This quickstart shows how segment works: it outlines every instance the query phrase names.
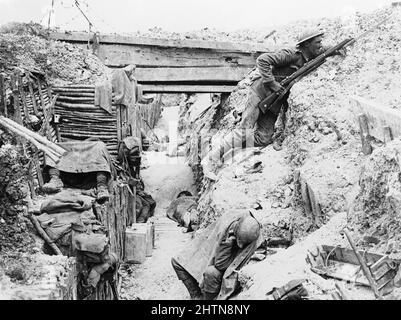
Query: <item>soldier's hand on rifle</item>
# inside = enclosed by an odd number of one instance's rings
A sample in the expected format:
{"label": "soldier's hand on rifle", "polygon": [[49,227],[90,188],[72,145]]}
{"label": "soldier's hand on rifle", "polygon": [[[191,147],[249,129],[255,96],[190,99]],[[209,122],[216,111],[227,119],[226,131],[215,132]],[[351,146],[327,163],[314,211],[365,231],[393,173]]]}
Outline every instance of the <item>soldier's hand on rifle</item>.
{"label": "soldier's hand on rifle", "polygon": [[270,84],[270,88],[276,93],[281,94],[284,90],[284,88],[279,82],[275,81]]}
{"label": "soldier's hand on rifle", "polygon": [[345,57],[347,52],[347,51],[345,47],[344,47],[340,49],[339,49],[335,51],[334,51],[333,55],[340,55],[338,56]]}

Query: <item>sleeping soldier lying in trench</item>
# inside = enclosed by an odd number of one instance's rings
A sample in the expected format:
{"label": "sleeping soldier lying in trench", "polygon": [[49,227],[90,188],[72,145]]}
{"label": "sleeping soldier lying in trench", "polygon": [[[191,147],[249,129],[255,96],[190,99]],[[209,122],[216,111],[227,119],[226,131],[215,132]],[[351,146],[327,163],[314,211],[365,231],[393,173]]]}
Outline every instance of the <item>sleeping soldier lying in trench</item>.
{"label": "sleeping soldier lying in trench", "polygon": [[57,164],[47,157],[45,159],[45,169],[50,177],[50,181],[43,185],[43,191],[47,193],[55,193],[59,192],[63,189],[64,185],[77,188],[86,189],[96,188],[96,195],[98,203],[105,203],[109,198],[109,193],[108,186],[111,176],[115,174],[115,170],[111,162],[111,159],[106,146],[102,141],[92,141],[88,140],[82,141],[57,143],[68,151],[60,160]]}
{"label": "sleeping soldier lying in trench", "polygon": [[262,242],[261,231],[260,233],[261,225],[250,212],[243,213],[236,213],[221,217],[190,242],[190,243],[179,255],[171,259],[173,267],[179,279],[184,283],[190,294],[191,299],[199,299],[210,300],[217,299],[222,300],[227,299],[239,290],[238,271],[249,261],[251,257]]}
{"label": "sleeping soldier lying in trench", "polygon": [[[201,163],[202,164],[204,176],[211,180],[216,180],[216,175],[213,171],[215,165],[221,165],[221,159],[235,148],[239,149],[257,147],[264,147],[272,143],[275,150],[280,150],[283,139],[283,132],[286,119],[286,112],[288,108],[288,104],[287,100],[289,92],[285,94],[281,100],[274,104],[274,108],[267,108],[264,113],[260,109],[261,102],[267,97],[273,93],[280,93],[285,90],[279,82],[289,76],[313,59],[325,51],[322,45],[322,37],[324,33],[316,30],[309,30],[300,35],[295,49],[283,49],[279,51],[270,53],[264,53],[257,58],[256,64],[257,74],[251,79],[252,83],[248,90],[246,104],[239,127],[231,132],[222,139],[213,144],[211,150],[203,159]],[[344,54],[340,51],[335,54]]]}
{"label": "sleeping soldier lying in trench", "polygon": [[184,232],[189,232],[198,230],[199,224],[199,214],[197,209],[198,203],[198,197],[194,196],[188,191],[181,191],[177,196],[177,198],[172,201],[166,211],[166,214],[168,218],[178,223],[178,225],[185,228]]}

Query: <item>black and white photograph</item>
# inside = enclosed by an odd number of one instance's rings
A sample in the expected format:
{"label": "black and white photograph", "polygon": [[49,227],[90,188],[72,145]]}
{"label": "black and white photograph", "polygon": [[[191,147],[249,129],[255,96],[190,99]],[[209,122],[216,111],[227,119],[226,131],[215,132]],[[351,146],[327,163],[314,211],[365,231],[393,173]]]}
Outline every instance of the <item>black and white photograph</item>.
{"label": "black and white photograph", "polygon": [[0,0],[0,300],[107,300],[141,307],[143,319],[228,316],[246,317],[282,300],[313,300],[401,300],[401,1],[392,0],[246,0],[110,0]]}

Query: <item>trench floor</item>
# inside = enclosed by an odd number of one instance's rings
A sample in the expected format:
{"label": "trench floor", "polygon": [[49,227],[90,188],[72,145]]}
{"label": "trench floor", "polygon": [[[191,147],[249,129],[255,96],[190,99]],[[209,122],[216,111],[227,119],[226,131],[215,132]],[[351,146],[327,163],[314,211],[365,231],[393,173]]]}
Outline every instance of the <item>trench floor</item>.
{"label": "trench floor", "polygon": [[[189,295],[183,283],[179,281],[171,264],[171,258],[177,254],[190,240],[191,234],[183,232],[183,228],[178,227],[176,223],[166,217],[166,209],[170,203],[180,191],[187,190],[195,194],[195,189],[192,172],[183,157],[169,157],[163,152],[150,151],[145,153],[143,161],[144,167],[140,172],[145,185],[145,191],[151,195],[157,203],[154,216],[155,226],[155,247],[152,252],[152,256],[146,258],[145,262],[141,264],[124,264],[121,269],[122,280],[120,293],[121,299],[162,300],[170,300],[189,299]],[[163,110],[162,117],[156,128],[162,131],[167,131],[169,121],[178,119],[178,107],[170,107]]]}

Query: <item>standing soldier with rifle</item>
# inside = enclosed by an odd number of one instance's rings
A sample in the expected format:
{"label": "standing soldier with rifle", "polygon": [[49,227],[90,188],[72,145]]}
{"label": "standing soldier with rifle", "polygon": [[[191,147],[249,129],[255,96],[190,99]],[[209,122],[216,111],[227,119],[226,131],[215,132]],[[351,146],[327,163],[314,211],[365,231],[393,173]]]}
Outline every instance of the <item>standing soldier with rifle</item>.
{"label": "standing soldier with rifle", "polygon": [[[338,54],[340,49],[353,40],[351,39],[346,40],[326,51],[322,47],[323,31],[312,30],[305,32],[299,36],[296,49],[285,49],[272,53],[265,53],[259,56],[256,62],[258,73],[254,78],[249,90],[245,108],[239,128],[234,130],[215,146],[205,157],[202,162],[204,176],[212,180],[216,180],[216,176],[213,171],[213,163],[219,163],[223,154],[234,148],[264,147],[272,143],[276,139],[274,147],[277,151],[281,148],[282,130],[285,119],[285,113],[288,107],[287,99],[289,94],[289,90],[296,80],[309,73],[322,64],[327,56]],[[274,135],[275,123],[277,129]]]}
{"label": "standing soldier with rifle", "polygon": [[[255,146],[266,146],[274,141],[274,148],[278,150],[282,140],[281,129],[285,121],[285,114],[288,107],[287,99],[289,94],[289,91],[278,101],[274,105],[268,106],[259,106],[262,101],[273,93],[279,94],[283,94],[285,89],[280,82],[295,72],[309,61],[315,58],[324,51],[322,46],[323,32],[313,30],[305,32],[298,37],[298,41],[296,45],[296,49],[284,49],[274,53],[265,53],[258,57],[257,62],[257,66],[260,76],[251,86],[251,90],[240,126],[243,128],[252,129],[256,126],[254,135],[255,139]],[[273,136],[274,126],[278,129]]]}

